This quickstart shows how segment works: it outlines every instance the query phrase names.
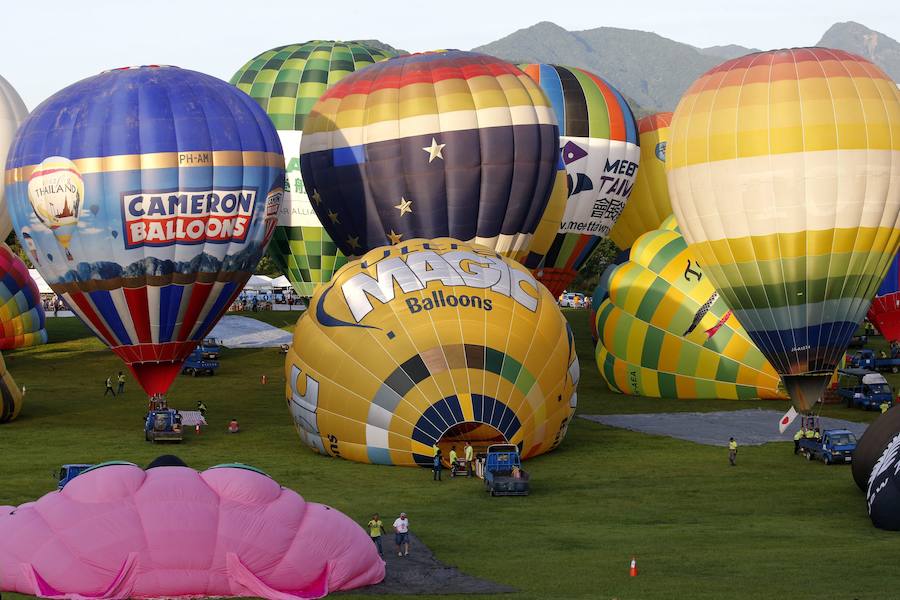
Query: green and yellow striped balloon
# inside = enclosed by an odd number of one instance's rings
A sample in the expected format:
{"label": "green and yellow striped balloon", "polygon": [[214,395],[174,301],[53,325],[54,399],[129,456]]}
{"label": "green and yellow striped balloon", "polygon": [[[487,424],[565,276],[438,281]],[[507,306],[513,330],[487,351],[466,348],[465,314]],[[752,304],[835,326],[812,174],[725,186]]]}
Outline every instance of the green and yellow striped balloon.
{"label": "green and yellow striped balloon", "polygon": [[596,359],[601,374],[612,390],[632,395],[689,399],[733,399],[782,398],[778,375],[716,292],[676,227],[674,217],[669,217],[660,227],[637,238],[630,252],[629,260],[606,273],[609,296],[597,308],[596,321],[598,336]]}
{"label": "green and yellow striped balloon", "polygon": [[253,58],[234,74],[230,82],[254,98],[266,111],[275,125],[281,139],[286,163],[285,196],[282,203],[278,224],[269,247],[270,254],[300,296],[311,296],[317,284],[331,280],[333,273],[347,261],[320,223],[305,192],[300,170],[299,148],[306,116],[319,97],[332,85],[350,73],[391,57],[393,53],[357,42],[321,41],[317,40],[270,49]]}

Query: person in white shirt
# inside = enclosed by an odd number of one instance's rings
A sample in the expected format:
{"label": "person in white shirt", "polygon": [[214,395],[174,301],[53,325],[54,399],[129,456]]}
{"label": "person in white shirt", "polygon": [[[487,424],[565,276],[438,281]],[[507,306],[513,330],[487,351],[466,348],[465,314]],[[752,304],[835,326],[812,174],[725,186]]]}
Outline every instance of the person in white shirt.
{"label": "person in white shirt", "polygon": [[[393,525],[395,532],[395,541],[398,551],[398,556],[409,555],[409,543],[408,539],[409,523],[405,512],[401,512],[399,517],[394,521]],[[401,551],[401,547],[404,547],[405,553]]]}

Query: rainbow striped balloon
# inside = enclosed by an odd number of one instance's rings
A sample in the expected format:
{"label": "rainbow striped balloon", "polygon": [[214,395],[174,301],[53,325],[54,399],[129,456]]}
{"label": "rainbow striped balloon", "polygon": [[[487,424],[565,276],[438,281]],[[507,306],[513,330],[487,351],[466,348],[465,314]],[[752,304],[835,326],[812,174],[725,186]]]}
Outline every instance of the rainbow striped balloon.
{"label": "rainbow striped balloon", "polygon": [[534,269],[538,279],[556,296],[562,294],[603,238],[608,236],[627,203],[637,176],[641,152],[639,147],[638,128],[633,113],[622,95],[604,79],[584,69],[547,64],[526,64],[519,67],[540,86],[550,100],[559,123],[561,152],[567,175],[568,198],[560,227],[543,261],[527,260],[525,265]]}
{"label": "rainbow striped balloon", "polygon": [[45,317],[39,292],[24,263],[5,243],[0,242],[0,351],[42,344],[47,342],[47,333],[45,329]]}
{"label": "rainbow striped balloon", "polygon": [[556,119],[550,103],[535,82],[510,63],[478,53],[449,50],[396,57],[347,75],[323,94],[306,118],[300,151],[300,166],[305,186],[320,221],[345,255],[358,257],[373,248],[418,238],[450,237],[483,245],[522,262],[530,255],[538,262],[552,242],[565,206],[565,181]]}
{"label": "rainbow striped balloon", "polygon": [[844,52],[819,47],[757,53],[724,63],[701,76],[683,96],[672,119],[666,166],[672,205],[680,227],[707,274],[754,341],[782,377],[796,408],[808,411],[818,398],[864,315],[900,244],[900,92],[888,76],[866,59]]}

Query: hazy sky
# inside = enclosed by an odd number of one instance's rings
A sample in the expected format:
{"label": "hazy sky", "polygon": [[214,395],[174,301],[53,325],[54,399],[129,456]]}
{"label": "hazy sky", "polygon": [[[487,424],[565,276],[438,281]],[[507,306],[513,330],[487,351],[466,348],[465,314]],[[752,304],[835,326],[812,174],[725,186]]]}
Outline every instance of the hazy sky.
{"label": "hazy sky", "polygon": [[693,0],[454,0],[439,2],[432,0],[147,0],[143,3],[129,0],[0,0],[0,74],[15,86],[31,109],[51,94],[73,82],[111,67],[155,63],[179,65],[227,79],[247,60],[270,47],[314,39],[376,39],[410,51],[449,48],[470,49],[541,21],[551,21],[571,31],[610,26],[650,31],[697,47],[733,43],[765,49],[815,44],[832,23],[853,20],[900,40],[900,11],[895,0],[756,0],[752,2]]}

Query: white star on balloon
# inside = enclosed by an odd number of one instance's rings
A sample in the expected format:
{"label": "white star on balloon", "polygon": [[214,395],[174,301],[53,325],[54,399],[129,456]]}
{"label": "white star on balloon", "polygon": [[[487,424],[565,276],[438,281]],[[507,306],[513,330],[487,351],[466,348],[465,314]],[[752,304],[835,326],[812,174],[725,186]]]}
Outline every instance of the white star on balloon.
{"label": "white star on balloon", "polygon": [[446,144],[438,144],[433,136],[431,144],[429,147],[424,147],[421,149],[429,154],[429,163],[431,163],[435,158],[439,158],[443,160],[442,151]]}
{"label": "white star on balloon", "polygon": [[412,211],[411,206],[412,202],[402,197],[401,198],[400,204],[393,206],[400,211],[401,218],[407,212],[411,213]]}

